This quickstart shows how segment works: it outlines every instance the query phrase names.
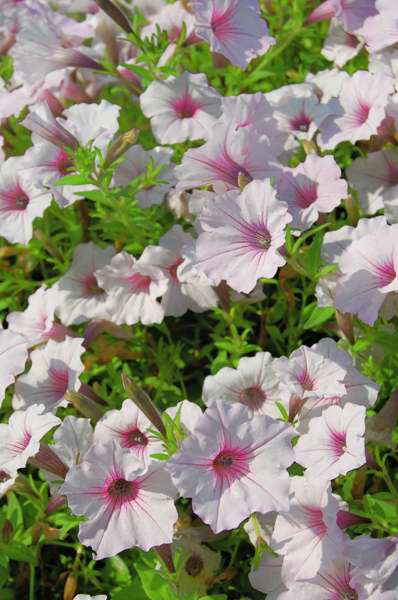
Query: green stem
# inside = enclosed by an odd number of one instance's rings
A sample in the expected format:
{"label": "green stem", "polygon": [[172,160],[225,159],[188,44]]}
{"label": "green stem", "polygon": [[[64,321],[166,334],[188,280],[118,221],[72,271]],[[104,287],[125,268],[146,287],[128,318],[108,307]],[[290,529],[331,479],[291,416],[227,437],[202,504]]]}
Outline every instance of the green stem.
{"label": "green stem", "polygon": [[36,569],[35,565],[31,564],[29,566],[29,600],[35,600],[35,581]]}

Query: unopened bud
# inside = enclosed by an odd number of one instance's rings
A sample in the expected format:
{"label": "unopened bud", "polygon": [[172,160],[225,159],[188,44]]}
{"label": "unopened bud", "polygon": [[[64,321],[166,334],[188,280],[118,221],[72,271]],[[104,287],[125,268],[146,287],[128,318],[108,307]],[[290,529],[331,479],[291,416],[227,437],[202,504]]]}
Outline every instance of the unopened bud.
{"label": "unopened bud", "polygon": [[317,148],[315,143],[311,140],[302,140],[302,145],[306,155],[315,154],[317,153]]}
{"label": "unopened bud", "polygon": [[128,19],[124,14],[119,7],[109,0],[95,0],[96,4],[116,23],[127,33],[132,33],[132,29]]}
{"label": "unopened bud", "polygon": [[122,373],[122,384],[128,396],[145,415],[162,435],[166,435],[166,430],[159,412],[148,395],[130,378],[126,375]]}
{"label": "unopened bud", "polygon": [[67,578],[65,583],[63,595],[63,600],[74,600],[72,599],[76,597],[75,596],[77,589],[78,584],[78,580],[75,574],[74,573],[70,573]]}
{"label": "unopened bud", "polygon": [[11,521],[7,519],[6,519],[3,525],[2,534],[2,538],[4,543],[9,543],[12,537],[13,531],[13,526]]}
{"label": "unopened bud", "polygon": [[106,167],[112,164],[116,160],[122,156],[129,148],[136,144],[140,131],[139,129],[134,128],[129,131],[118,136],[110,146],[107,152],[105,159],[104,166]]}
{"label": "unopened bud", "polygon": [[93,424],[94,423],[98,422],[103,415],[103,411],[96,402],[84,395],[78,392],[68,391],[66,394],[66,399],[84,416],[92,420]]}
{"label": "unopened bud", "polygon": [[171,549],[171,545],[169,544],[164,544],[159,546],[155,546],[154,549],[162,560],[170,573],[174,573],[175,571]]}
{"label": "unopened bud", "polygon": [[33,466],[38,468],[49,472],[61,479],[65,478],[68,471],[68,467],[64,464],[58,456],[52,449],[51,447],[45,444],[40,443],[39,451],[35,456],[30,458],[28,462]]}

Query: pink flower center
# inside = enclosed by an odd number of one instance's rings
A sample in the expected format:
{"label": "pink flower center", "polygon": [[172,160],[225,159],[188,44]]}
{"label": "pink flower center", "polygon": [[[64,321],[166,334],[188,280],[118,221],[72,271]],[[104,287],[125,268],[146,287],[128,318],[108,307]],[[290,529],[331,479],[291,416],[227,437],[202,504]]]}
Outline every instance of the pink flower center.
{"label": "pink flower center", "polygon": [[297,380],[305,391],[312,391],[314,388],[315,381],[313,380],[307,370],[298,373],[297,376]]}
{"label": "pink flower center", "polygon": [[311,183],[305,186],[300,187],[296,187],[295,192],[296,190],[295,198],[296,204],[300,209],[305,209],[312,205],[318,198],[317,185],[315,182],[311,182]]}
{"label": "pink flower center", "polygon": [[168,271],[170,275],[170,276],[174,281],[178,281],[177,274],[177,270],[178,268],[184,261],[183,257],[177,257],[173,264],[168,267]]}
{"label": "pink flower center", "polygon": [[200,103],[194,100],[190,94],[187,91],[182,97],[172,102],[172,106],[174,110],[177,117],[181,119],[192,118],[201,107]]}
{"label": "pink flower center", "polygon": [[223,12],[213,8],[210,24],[212,30],[214,34],[218,39],[223,40],[240,32],[239,28],[233,21],[235,14],[235,8],[233,5]]}
{"label": "pink flower center", "polygon": [[132,481],[128,481],[121,476],[116,475],[112,480],[107,486],[106,491],[107,498],[114,508],[119,507],[126,503],[133,501],[137,496],[139,489],[139,487],[136,482]]}
{"label": "pink flower center", "polygon": [[359,101],[354,116],[357,125],[360,126],[364,124],[368,119],[371,106],[366,103],[362,101]]}
{"label": "pink flower center", "polygon": [[30,432],[26,430],[23,433],[23,437],[19,440],[16,441],[9,444],[8,445],[9,450],[14,453],[17,454],[24,452],[28,446],[32,438],[32,436]]}
{"label": "pink flower center", "polygon": [[121,432],[120,436],[121,438],[121,444],[123,447],[132,448],[139,446],[140,447],[145,447],[148,443],[148,439],[146,435],[136,427],[126,431]]}
{"label": "pink flower center", "polygon": [[243,240],[246,245],[252,250],[259,252],[266,252],[270,248],[272,241],[272,237],[269,231],[266,226],[262,223],[248,223],[244,221],[239,222],[240,227],[239,227],[244,239]]}
{"label": "pink flower center", "polygon": [[329,444],[328,445],[330,451],[331,451],[335,458],[339,458],[345,453],[346,449],[346,432],[339,432],[334,430],[330,430]]}
{"label": "pink flower center", "polygon": [[81,279],[81,284],[83,291],[84,296],[88,298],[105,294],[105,291],[99,286],[95,276],[93,272],[87,274]]}
{"label": "pink flower center", "polygon": [[266,399],[266,395],[263,391],[259,386],[253,386],[248,388],[241,390],[239,394],[240,402],[245,405],[249,408],[256,410],[260,409],[264,403]]}
{"label": "pink flower center", "polygon": [[239,187],[239,176],[242,175],[248,183],[253,179],[249,172],[241,165],[235,162],[228,154],[225,149],[222,154],[215,159],[207,160],[204,158],[196,159],[201,163],[208,167],[214,175],[216,181],[222,181],[234,187]]}
{"label": "pink flower center", "polygon": [[305,507],[304,510],[307,524],[310,529],[319,537],[323,537],[327,532],[327,528],[323,520],[323,516],[322,511],[319,507]]}
{"label": "pink flower center", "polygon": [[249,461],[251,457],[251,453],[246,449],[225,447],[211,460],[211,466],[217,478],[217,482],[223,486],[224,484],[231,485],[234,481],[243,477],[249,472]]}
{"label": "pink flower center", "polygon": [[374,272],[377,282],[378,287],[384,287],[390,284],[397,276],[394,265],[392,260],[387,262],[376,265],[373,266]]}
{"label": "pink flower center", "polygon": [[27,207],[30,201],[29,197],[24,191],[19,184],[12,189],[4,191],[0,191],[0,197],[4,204],[4,209],[11,211],[24,211]]}
{"label": "pink flower center", "polygon": [[50,367],[49,372],[49,376],[51,380],[52,388],[54,394],[58,398],[62,398],[65,394],[68,389],[69,383],[69,374],[67,370],[63,370]]}
{"label": "pink flower center", "polygon": [[59,174],[63,176],[69,173],[72,162],[68,154],[64,150],[60,149],[57,154],[52,164]]}
{"label": "pink flower center", "polygon": [[310,127],[312,123],[312,119],[302,111],[302,112],[291,119],[290,124],[292,129],[297,131],[304,132],[308,132]]}
{"label": "pink flower center", "polygon": [[151,277],[143,275],[139,273],[134,273],[127,278],[130,284],[131,290],[134,292],[141,292],[148,293],[150,285],[152,280]]}

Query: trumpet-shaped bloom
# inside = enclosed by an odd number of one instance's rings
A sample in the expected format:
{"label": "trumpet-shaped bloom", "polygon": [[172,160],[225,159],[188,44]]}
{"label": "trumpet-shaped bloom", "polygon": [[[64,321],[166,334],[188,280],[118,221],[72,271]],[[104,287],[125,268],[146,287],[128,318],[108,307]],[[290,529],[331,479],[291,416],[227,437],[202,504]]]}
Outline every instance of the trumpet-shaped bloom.
{"label": "trumpet-shaped bloom", "polygon": [[326,39],[321,54],[334,63],[338,67],[342,68],[345,64],[359,53],[364,44],[358,38],[344,30],[344,29],[337,20],[332,20],[330,26],[328,35]]}
{"label": "trumpet-shaped bloom", "polygon": [[133,145],[124,155],[124,162],[115,170],[114,179],[114,184],[118,186],[124,186],[137,177],[145,174],[152,160],[154,168],[160,167],[158,177],[160,180],[164,180],[168,183],[160,183],[153,186],[144,186],[135,193],[135,197],[138,203],[141,208],[146,208],[155,204],[161,204],[168,192],[175,182],[174,165],[171,161],[172,151],[168,148],[156,147],[148,151],[144,150],[141,145]]}
{"label": "trumpet-shaped bloom", "polygon": [[294,449],[297,462],[306,468],[306,477],[319,480],[324,479],[331,480],[353,469],[361,466],[366,462],[364,438],[366,408],[349,403],[342,408],[338,406],[331,406],[322,412],[322,416],[310,419],[308,432],[300,437]]}
{"label": "trumpet-shaped bloom", "polygon": [[195,20],[195,32],[197,36],[207,41],[213,51],[223,55],[233,64],[245,69],[251,60],[257,56],[264,54],[275,41],[268,33],[267,23],[260,16],[258,0],[210,0],[194,0],[191,4]]}
{"label": "trumpet-shaped bloom", "polygon": [[196,424],[193,434],[183,441],[179,452],[168,461],[167,467],[179,492],[183,497],[192,498],[193,511],[217,533],[238,526],[241,521],[255,512],[265,513],[275,510],[288,509],[289,478],[286,469],[291,464],[293,457],[291,442],[294,432],[291,426],[262,415],[255,415],[249,421],[246,407],[236,404],[229,404],[219,400],[211,405]]}
{"label": "trumpet-shaped bloom", "polygon": [[236,369],[224,367],[214,376],[206,377],[203,388],[203,400],[209,406],[217,400],[232,403],[240,403],[247,407],[249,414],[263,414],[278,419],[281,415],[276,403],[282,399],[279,388],[279,381],[273,369],[273,359],[269,352],[259,352],[255,356],[241,358]]}
{"label": "trumpet-shaped bloom", "polygon": [[28,459],[36,454],[39,450],[41,438],[51,429],[61,423],[60,419],[50,413],[44,412],[45,408],[43,404],[31,406],[22,411],[15,411],[10,417],[8,424],[0,423],[0,469],[4,470],[8,473],[13,473],[17,470],[25,467]]}
{"label": "trumpet-shaped bloom", "polygon": [[175,491],[165,470],[160,462],[148,464],[133,455],[129,449],[123,448],[113,441],[107,444],[96,444],[86,453],[82,462],[70,469],[60,490],[61,494],[66,495],[69,506],[74,514],[85,515],[86,521],[79,526],[79,538],[82,543],[93,548],[97,560],[118,554],[123,550],[137,546],[146,551],[155,546],[171,543],[173,538],[173,527],[178,517],[173,500]]}
{"label": "trumpet-shaped bloom", "polygon": [[310,228],[316,221],[320,213],[331,213],[347,195],[347,183],[341,177],[341,171],[332,156],[320,157],[314,154],[309,154],[305,161],[292,170],[286,170],[278,182],[278,197],[287,203],[289,212],[293,218],[291,227],[303,230]]}
{"label": "trumpet-shaped bloom", "polygon": [[313,23],[318,21],[335,17],[341,24],[344,30],[350,32],[355,32],[361,28],[369,17],[373,17],[379,13],[375,5],[375,0],[326,0],[312,12],[308,18],[308,23]]}
{"label": "trumpet-shaped bloom", "polygon": [[393,93],[394,89],[391,79],[383,74],[372,74],[365,71],[357,71],[352,77],[344,81],[338,103],[334,105],[333,112],[321,125],[321,133],[319,141],[323,149],[331,149],[341,142],[348,141],[354,143],[360,140],[368,140],[371,136],[376,134],[379,126],[385,117],[389,95]]}
{"label": "trumpet-shaped bloom", "polygon": [[109,319],[118,324],[133,324],[139,322],[146,324],[161,323],[165,313],[157,300],[167,290],[167,280],[162,271],[151,264],[150,253],[147,248],[138,260],[126,252],[122,252],[113,257],[109,265],[97,271],[96,275],[99,284],[109,295],[114,309]]}
{"label": "trumpet-shaped bloom", "polygon": [[198,238],[196,248],[195,266],[213,280],[219,282],[224,279],[237,292],[251,293],[260,277],[273,277],[280,266],[285,265],[285,260],[278,250],[284,243],[286,226],[291,220],[286,203],[276,200],[276,194],[269,180],[265,181],[254,181],[246,186],[242,193],[235,191],[227,192],[201,211],[199,218],[200,225],[203,231]]}
{"label": "trumpet-shaped bloom", "polygon": [[239,187],[239,175],[243,176],[248,181],[255,179],[264,179],[279,173],[280,168],[275,161],[275,155],[267,136],[258,134],[254,126],[242,127],[236,131],[234,127],[221,122],[213,127],[210,141],[198,148],[187,150],[180,165],[176,167],[175,173],[178,180],[177,189],[187,189],[211,184],[219,192]]}
{"label": "trumpet-shaped bloom", "polygon": [[149,419],[142,413],[129,398],[123,402],[121,409],[107,411],[105,415],[100,419],[96,425],[94,435],[94,441],[98,443],[108,443],[114,439],[121,447],[130,449],[132,453],[140,458],[149,459],[152,454],[161,453],[163,450],[163,443],[149,431],[153,426]]}
{"label": "trumpet-shaped bloom", "polygon": [[221,113],[221,98],[218,92],[208,85],[206,76],[202,74],[191,74],[187,72],[177,78],[171,77],[164,81],[153,81],[140,97],[140,102],[143,113],[151,120],[151,126],[156,139],[163,144],[171,144],[191,140],[208,138],[212,127]]}
{"label": "trumpet-shaped bloom", "polygon": [[28,355],[28,342],[24,336],[9,329],[5,330],[0,329],[0,357],[1,361],[0,378],[0,406],[3,400],[6,388],[14,382],[16,376],[24,370]]}
{"label": "trumpet-shaped bloom", "polygon": [[92,319],[110,319],[110,314],[108,308],[109,299],[104,289],[100,287],[95,275],[96,271],[110,262],[115,253],[113,247],[100,248],[91,242],[78,245],[75,249],[73,260],[71,266],[64,276],[53,286],[58,295],[58,306],[57,310],[63,323],[67,325],[76,324]]}
{"label": "trumpet-shaped bloom", "polygon": [[0,234],[10,242],[15,243],[27,244],[33,235],[33,222],[36,217],[40,217],[51,202],[51,195],[47,189],[33,182],[30,178],[23,175],[24,157],[11,157],[0,165]]}
{"label": "trumpet-shaped bloom", "polygon": [[331,561],[340,554],[343,534],[336,522],[339,505],[338,500],[332,495],[329,482],[322,481],[314,482],[305,477],[292,477],[291,486],[290,508],[288,512],[282,512],[278,514],[273,535],[273,548],[284,557],[282,568],[282,579],[289,588],[295,580],[306,580],[315,577],[325,561]]}
{"label": "trumpet-shaped bloom", "polygon": [[384,207],[384,200],[388,199],[390,191],[398,196],[398,152],[394,149],[387,149],[376,152],[372,152],[366,157],[362,157],[355,159],[353,163],[347,170],[347,176],[351,186],[355,188],[358,193],[361,206],[364,212],[373,214]]}
{"label": "trumpet-shaped bloom", "polygon": [[42,403],[48,411],[55,411],[58,407],[67,405],[66,395],[67,391],[77,391],[80,386],[79,378],[84,368],[81,357],[85,350],[82,344],[84,338],[73,338],[67,337],[65,341],[59,342],[51,340],[44,346],[33,351],[31,355],[32,365],[28,373],[19,377],[15,385],[15,394],[13,400],[13,409],[23,409],[35,404]]}

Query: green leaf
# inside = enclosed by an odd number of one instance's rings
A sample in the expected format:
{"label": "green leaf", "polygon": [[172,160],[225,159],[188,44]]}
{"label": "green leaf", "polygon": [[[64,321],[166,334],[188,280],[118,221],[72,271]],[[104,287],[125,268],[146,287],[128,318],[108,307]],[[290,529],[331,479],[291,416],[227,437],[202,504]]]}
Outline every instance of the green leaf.
{"label": "green leaf", "polygon": [[54,186],[75,185],[83,185],[92,184],[92,181],[86,177],[82,175],[78,174],[70,174],[72,175],[67,175],[59,179],[53,183]]}
{"label": "green leaf", "polygon": [[150,600],[179,600],[175,592],[173,591],[168,583],[154,568],[136,564],[135,566],[141,581],[144,590]]}
{"label": "green leaf", "polygon": [[332,307],[318,307],[314,302],[314,307],[306,321],[304,322],[303,327],[305,329],[313,329],[318,327],[322,324],[330,319],[334,314],[336,310]]}
{"label": "green leaf", "polygon": [[29,548],[18,542],[13,541],[8,544],[0,544],[0,552],[4,554],[12,560],[20,562],[26,562],[35,565],[37,562],[36,554]]}

